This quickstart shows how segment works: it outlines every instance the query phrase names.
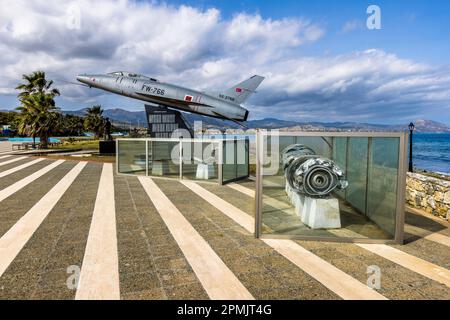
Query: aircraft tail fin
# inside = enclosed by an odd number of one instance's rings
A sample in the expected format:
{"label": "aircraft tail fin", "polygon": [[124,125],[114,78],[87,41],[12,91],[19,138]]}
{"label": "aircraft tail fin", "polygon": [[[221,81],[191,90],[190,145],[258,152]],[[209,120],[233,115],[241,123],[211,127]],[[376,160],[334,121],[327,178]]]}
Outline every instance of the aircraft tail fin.
{"label": "aircraft tail fin", "polygon": [[231,102],[239,105],[240,104],[244,103],[262,82],[265,78],[261,76],[255,75],[250,78],[230,88],[223,93],[224,98],[222,99],[229,100],[232,98]]}

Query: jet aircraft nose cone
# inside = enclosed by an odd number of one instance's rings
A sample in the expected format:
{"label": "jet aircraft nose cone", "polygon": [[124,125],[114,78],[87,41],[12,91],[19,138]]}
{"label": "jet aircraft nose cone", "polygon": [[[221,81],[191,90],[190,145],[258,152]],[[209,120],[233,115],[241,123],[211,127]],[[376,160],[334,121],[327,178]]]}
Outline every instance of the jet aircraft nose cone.
{"label": "jet aircraft nose cone", "polygon": [[77,76],[77,80],[81,82],[81,83],[90,84],[92,83],[92,77],[86,74],[81,74]]}
{"label": "jet aircraft nose cone", "polygon": [[85,83],[89,83],[87,82],[91,79],[86,75],[79,75],[75,78],[80,82]]}

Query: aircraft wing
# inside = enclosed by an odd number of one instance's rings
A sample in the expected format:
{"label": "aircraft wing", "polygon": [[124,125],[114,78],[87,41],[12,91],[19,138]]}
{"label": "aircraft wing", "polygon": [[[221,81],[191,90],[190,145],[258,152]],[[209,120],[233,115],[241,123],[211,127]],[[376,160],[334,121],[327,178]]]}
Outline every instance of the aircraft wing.
{"label": "aircraft wing", "polygon": [[240,126],[245,127],[243,128],[247,129],[249,128],[240,122],[234,119],[228,117],[215,111],[211,111],[215,114],[225,119],[233,122],[239,125]]}
{"label": "aircraft wing", "polygon": [[[205,104],[192,101],[187,101],[176,99],[168,99],[175,103],[188,106],[190,105],[208,107],[213,107]],[[164,104],[163,100],[157,98],[159,98],[160,97],[153,95],[144,93],[136,91],[135,93],[139,95],[148,97],[163,101],[160,103]]]}

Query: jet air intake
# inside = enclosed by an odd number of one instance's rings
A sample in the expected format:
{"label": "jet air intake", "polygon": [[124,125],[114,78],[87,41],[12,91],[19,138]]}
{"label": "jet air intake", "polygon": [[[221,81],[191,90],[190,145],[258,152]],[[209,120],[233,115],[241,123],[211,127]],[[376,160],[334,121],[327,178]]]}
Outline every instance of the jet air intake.
{"label": "jet air intake", "polygon": [[336,189],[341,190],[347,188],[348,183],[343,172],[336,163],[329,159],[318,155],[312,149],[301,144],[294,144],[285,148],[281,153],[281,159],[286,179],[292,189],[301,194],[315,198],[324,198],[328,196]]}

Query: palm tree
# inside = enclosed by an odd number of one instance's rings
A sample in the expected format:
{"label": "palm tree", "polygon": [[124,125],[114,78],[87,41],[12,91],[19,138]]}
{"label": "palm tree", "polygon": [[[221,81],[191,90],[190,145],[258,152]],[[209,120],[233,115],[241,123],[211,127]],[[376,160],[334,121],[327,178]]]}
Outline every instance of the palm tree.
{"label": "palm tree", "polygon": [[60,120],[63,121],[62,126],[67,132],[70,135],[80,136],[84,128],[84,119],[81,117],[74,115],[67,114]]}
{"label": "palm tree", "polygon": [[55,104],[54,98],[60,95],[59,91],[55,88],[51,88],[53,81],[46,80],[45,76],[45,72],[37,71],[29,75],[22,75],[26,83],[18,85],[16,89],[22,91],[18,96],[22,105],[16,109],[20,110],[18,128],[19,134],[23,134],[32,136],[34,141],[36,136],[39,136],[41,148],[47,148],[49,135],[55,129],[58,122],[58,109]]}
{"label": "palm tree", "polygon": [[86,110],[87,115],[85,116],[84,125],[87,130],[93,131],[95,135],[95,139],[99,139],[100,137],[103,133],[103,129],[105,121],[105,120],[102,115],[103,115],[103,110],[100,105],[96,105]]}

